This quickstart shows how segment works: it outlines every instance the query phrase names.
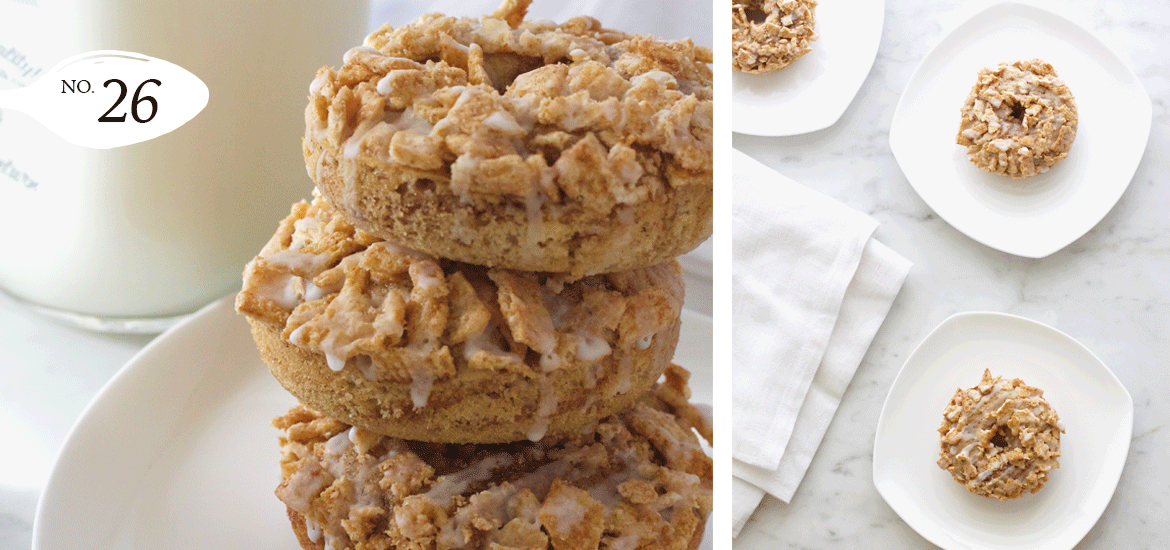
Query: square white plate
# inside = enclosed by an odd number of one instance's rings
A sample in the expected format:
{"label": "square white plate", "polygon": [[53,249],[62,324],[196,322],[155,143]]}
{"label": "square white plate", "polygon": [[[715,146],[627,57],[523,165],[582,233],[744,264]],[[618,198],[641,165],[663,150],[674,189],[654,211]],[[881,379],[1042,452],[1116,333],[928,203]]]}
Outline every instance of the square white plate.
{"label": "square white plate", "polygon": [[[945,37],[920,63],[900,99],[890,129],[890,148],[913,188],[940,217],[971,238],[990,247],[1016,255],[1037,258],[1050,255],[1084,235],[1106,215],[1127,188],[1143,154],[1150,133],[1152,110],[1149,96],[1135,75],[1104,44],[1074,23],[1040,8],[1009,2],[995,5],[970,18]],[[1003,62],[1035,58],[1050,62],[1074,95],[1079,117],[1077,136],[1067,157],[1045,174],[1018,180],[982,171],[967,159],[966,148],[954,143],[960,120],[959,111],[982,67],[994,67]]]}
{"label": "square white plate", "polygon": [[[1106,366],[1085,347],[1063,333],[1035,321],[1007,314],[975,312],[953,315],[932,331],[909,357],[891,387],[880,417],[874,444],[873,477],[878,492],[903,520],[929,541],[947,550],[980,548],[1066,550],[1074,547],[1097,521],[1113,495],[1124,465],[1132,436],[1133,406],[1129,393]],[[977,385],[985,367],[1006,378],[1017,378],[1040,389],[1067,427],[1061,438],[1060,468],[1049,473],[1049,482],[1038,492],[1010,501],[999,501],[969,493],[936,464],[940,448],[938,429],[947,403],[957,389]]]}
{"label": "square white plate", "polygon": [[884,0],[821,0],[815,10],[817,39],[813,42],[811,51],[787,67],[768,74],[751,74],[733,71],[733,132],[762,136],[791,136],[820,130],[835,124],[853,100],[873,65],[880,41],[884,19]]}

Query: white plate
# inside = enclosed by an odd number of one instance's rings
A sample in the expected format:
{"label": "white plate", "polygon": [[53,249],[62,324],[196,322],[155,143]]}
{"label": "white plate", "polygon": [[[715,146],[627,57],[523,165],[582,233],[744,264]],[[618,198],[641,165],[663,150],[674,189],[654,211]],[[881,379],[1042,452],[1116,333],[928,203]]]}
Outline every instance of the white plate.
{"label": "white plate", "polygon": [[884,0],[821,0],[815,9],[817,39],[813,42],[811,51],[787,67],[768,74],[751,74],[733,71],[733,132],[762,136],[790,136],[821,130],[834,124],[852,102],[872,67],[879,46],[884,20]]}
{"label": "white plate", "polygon": [[[693,274],[702,279],[709,280],[713,278],[713,240],[709,238],[702,243],[695,249],[677,258],[685,272]],[[690,290],[689,285],[687,290]]]}
{"label": "white plate", "polygon": [[[1146,147],[1152,120],[1151,100],[1138,79],[1109,49],[1088,32],[1054,13],[1018,3],[1000,3],[979,13],[948,34],[921,62],[903,92],[891,123],[889,147],[913,188],[940,217],[973,239],[995,249],[1021,256],[1037,258],[1052,254],[1085,234],[1109,212],[1128,186]],[[983,171],[968,160],[965,148],[954,143],[960,120],[959,111],[981,68],[998,66],[1001,62],[1035,58],[1050,62],[1075,97],[1079,118],[1077,137],[1067,157],[1045,174],[1017,180]]]}
{"label": "white plate", "polygon": [[[947,550],[982,548],[1068,550],[1079,542],[1099,518],[1113,494],[1125,462],[1132,433],[1133,409],[1131,396],[1106,366],[1073,338],[1040,323],[1012,315],[993,313],[961,313],[948,318],[923,340],[907,360],[891,387],[880,417],[874,445],[873,476],[877,490],[902,519],[926,539]],[[1051,472],[1049,480],[1041,491],[1008,502],[972,495],[935,464],[939,456],[939,433],[943,410],[957,388],[974,387],[987,367],[995,375],[1019,379],[1041,389],[1067,428],[1061,439],[1060,468]]]}
{"label": "white plate", "polygon": [[[295,404],[295,399],[280,387],[261,362],[245,321],[234,313],[230,296],[211,305],[195,316],[156,339],[122,369],[92,401],[68,437],[39,503],[33,534],[33,550],[214,549],[299,548],[280,501],[272,494],[279,480],[277,433],[269,421]],[[682,334],[675,361],[691,370],[695,401],[711,403],[711,319],[684,311]],[[711,548],[709,524],[706,548]]]}

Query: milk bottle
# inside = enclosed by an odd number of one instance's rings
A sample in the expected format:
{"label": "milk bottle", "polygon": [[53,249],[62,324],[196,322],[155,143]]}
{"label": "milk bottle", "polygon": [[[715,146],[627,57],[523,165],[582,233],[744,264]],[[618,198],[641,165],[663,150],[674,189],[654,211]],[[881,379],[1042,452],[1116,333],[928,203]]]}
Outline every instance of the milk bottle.
{"label": "milk bottle", "polygon": [[207,107],[186,125],[150,141],[101,151],[68,144],[22,112],[0,109],[0,234],[4,242],[0,256],[0,289],[47,312],[102,330],[155,331],[238,287],[243,265],[259,250],[295,201],[310,195],[313,184],[306,175],[300,146],[307,89],[319,66],[340,64],[342,54],[367,34],[366,0],[209,0],[185,3],[175,0],[0,0],[0,90],[28,85],[65,57],[94,50],[123,50],[165,59],[197,75],[211,90]]}

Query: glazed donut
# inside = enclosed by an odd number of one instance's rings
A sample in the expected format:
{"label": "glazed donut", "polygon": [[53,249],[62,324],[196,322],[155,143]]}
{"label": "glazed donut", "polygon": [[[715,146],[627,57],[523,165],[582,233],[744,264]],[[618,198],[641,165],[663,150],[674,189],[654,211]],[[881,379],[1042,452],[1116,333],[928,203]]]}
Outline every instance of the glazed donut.
{"label": "glazed donut", "polygon": [[693,249],[712,234],[712,52],[687,40],[673,41],[603,29],[597,20],[582,16],[560,24],[523,20],[529,0],[506,0],[497,12],[479,20],[431,14],[396,29],[385,25],[345,55],[341,69],[321,68],[311,85],[303,147],[308,172],[323,194],[362,230],[434,256],[480,265],[526,271],[567,272],[577,276],[645,267],[661,263]]}
{"label": "glazed donut", "polygon": [[784,68],[811,50],[811,44],[818,36],[814,33],[816,0],[732,0],[732,16],[733,68],[741,72],[754,73],[768,73]]}
{"label": "glazed donut", "polygon": [[1034,59],[1001,64],[995,69],[984,68],[979,71],[978,78],[961,110],[961,122],[955,142],[966,147],[970,161],[983,170],[1016,178],[1022,178],[1044,173],[1066,156],[1076,136],[1078,117],[1075,101],[1069,89],[1059,78],[1050,64]]}
{"label": "glazed donut", "polygon": [[[294,532],[304,550],[510,548],[571,550],[618,549],[693,549],[698,547],[712,503],[712,461],[703,451],[688,419],[696,411],[689,403],[660,398],[654,390],[627,411],[583,427],[567,438],[540,444],[526,442],[490,445],[463,445],[412,442],[375,435],[299,406],[272,422],[280,430],[282,480],[275,494],[286,505]],[[673,366],[664,384],[685,392],[685,371]]]}
{"label": "glazed donut", "polygon": [[311,203],[297,203],[269,242],[245,269],[243,287],[236,299],[237,310],[247,315],[262,358],[278,381],[301,402],[325,414],[373,432],[406,439],[458,443],[497,443],[562,434],[628,407],[657,380],[672,359],[677,342],[684,291],[681,269],[676,261],[640,269],[571,279],[568,275],[499,270],[439,259],[387,242],[354,227],[320,196]]}
{"label": "glazed donut", "polygon": [[1059,467],[1060,435],[1064,430],[1064,425],[1038,388],[1025,385],[1020,379],[1005,380],[985,370],[981,382],[973,388],[957,390],[947,406],[939,432],[941,436],[941,453],[937,464],[970,492],[989,498],[1008,500],[1039,491],[1047,480],[1049,470]]}

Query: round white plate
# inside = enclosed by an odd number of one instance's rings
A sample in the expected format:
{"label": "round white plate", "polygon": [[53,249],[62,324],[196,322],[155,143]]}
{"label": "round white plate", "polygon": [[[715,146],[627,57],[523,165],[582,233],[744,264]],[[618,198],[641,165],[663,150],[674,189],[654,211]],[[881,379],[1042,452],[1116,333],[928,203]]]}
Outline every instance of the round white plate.
{"label": "round white plate", "polygon": [[[709,280],[713,278],[713,240],[709,238],[702,243],[695,249],[677,258],[685,271],[703,279]],[[689,284],[687,290],[691,290]]]}
{"label": "round white plate", "polygon": [[[270,375],[260,359],[244,319],[234,313],[231,296],[215,303],[155,340],[125,366],[91,402],[68,437],[41,498],[34,524],[33,550],[277,549],[299,548],[282,504],[272,493],[279,482],[277,430],[270,426],[271,419],[287,411],[296,402]],[[676,361],[691,370],[695,402],[711,403],[711,319],[685,311]],[[704,548],[712,548],[709,524]]]}
{"label": "round white plate", "polygon": [[[1098,520],[1115,490],[1127,456],[1132,433],[1133,409],[1131,396],[1104,363],[1071,337],[1037,322],[1005,313],[960,313],[945,320],[923,340],[907,360],[890,389],[878,423],[873,456],[873,476],[877,490],[898,515],[927,540],[947,550],[982,548],[1046,550],[1067,550],[1075,546]],[[999,501],[969,493],[935,462],[939,459],[939,429],[944,408],[957,389],[976,386],[985,368],[1006,378],[1019,378],[1029,385],[1040,388],[1067,428],[1061,439],[1060,468],[1051,472],[1048,483],[1038,492],[1010,501]]]}
{"label": "round white plate", "polygon": [[870,71],[877,53],[884,21],[884,0],[821,0],[815,9],[817,39],[813,42],[811,51],[785,68],[766,74],[751,74],[733,71],[732,96],[733,104],[733,132],[762,136],[790,136],[821,130],[834,124],[849,106]]}
{"label": "round white plate", "polygon": [[[1056,14],[1034,7],[1011,2],[994,5],[958,26],[923,59],[904,90],[891,123],[890,147],[899,165],[916,192],[944,220],[973,239],[995,249],[1025,257],[1039,258],[1052,254],[1085,234],[1109,212],[1128,186],[1146,147],[1152,120],[1151,100],[1138,79],[1109,49],[1088,32]],[[1033,58],[1050,62],[1075,97],[1079,118],[1077,137],[1067,157],[1045,174],[1017,180],[983,171],[968,160],[965,147],[955,144],[961,108],[981,68],[998,66],[1002,62]]]}

